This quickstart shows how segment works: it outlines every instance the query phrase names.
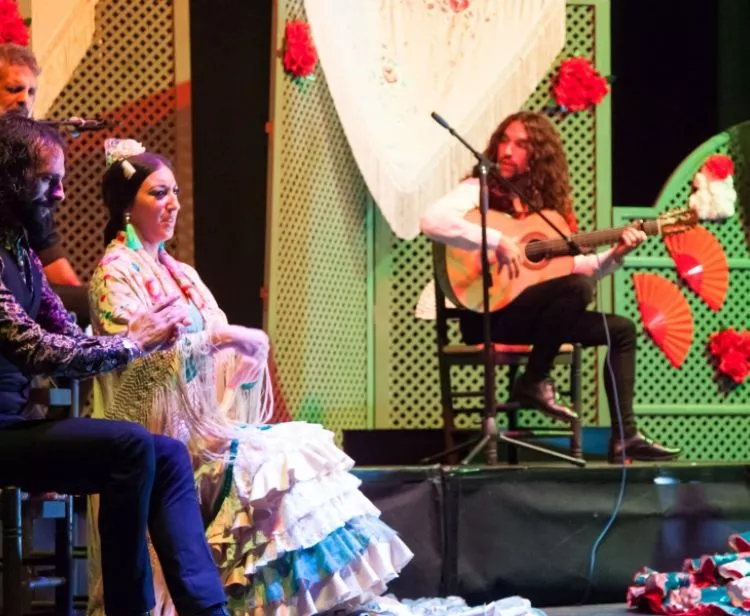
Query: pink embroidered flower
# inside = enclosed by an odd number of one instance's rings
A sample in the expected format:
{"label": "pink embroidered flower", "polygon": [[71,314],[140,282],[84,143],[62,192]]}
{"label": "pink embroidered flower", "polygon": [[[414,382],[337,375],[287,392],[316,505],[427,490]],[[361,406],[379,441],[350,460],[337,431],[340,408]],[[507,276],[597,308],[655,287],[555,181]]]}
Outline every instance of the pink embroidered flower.
{"label": "pink embroidered flower", "polygon": [[156,299],[160,296],[160,291],[154,279],[147,279],[145,282],[145,286],[147,291],[149,295],[152,299]]}
{"label": "pink embroidered flower", "polygon": [[462,12],[468,9],[470,5],[470,0],[448,0],[448,4],[450,9],[456,13]]}
{"label": "pink embroidered flower", "polygon": [[386,83],[391,84],[398,82],[398,74],[395,66],[390,62],[386,62],[382,70],[383,78]]}

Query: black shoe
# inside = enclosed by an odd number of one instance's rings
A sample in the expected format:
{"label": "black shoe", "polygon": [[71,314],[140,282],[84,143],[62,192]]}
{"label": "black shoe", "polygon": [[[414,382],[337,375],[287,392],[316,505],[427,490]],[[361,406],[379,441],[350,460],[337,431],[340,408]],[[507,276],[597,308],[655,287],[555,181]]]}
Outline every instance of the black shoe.
{"label": "black shoe", "polygon": [[609,449],[608,458],[609,463],[614,464],[621,464],[630,460],[641,461],[668,461],[677,458],[682,450],[678,448],[670,448],[655,442],[639,432],[633,436],[625,439],[624,456],[621,439],[617,438],[611,441]]}
{"label": "black shoe", "polygon": [[551,380],[547,379],[537,382],[528,384],[522,377],[515,382],[511,396],[511,401],[517,402],[524,408],[528,408],[538,410],[553,418],[567,422],[571,422],[577,419],[578,415],[574,411],[558,402],[556,398],[554,386]]}

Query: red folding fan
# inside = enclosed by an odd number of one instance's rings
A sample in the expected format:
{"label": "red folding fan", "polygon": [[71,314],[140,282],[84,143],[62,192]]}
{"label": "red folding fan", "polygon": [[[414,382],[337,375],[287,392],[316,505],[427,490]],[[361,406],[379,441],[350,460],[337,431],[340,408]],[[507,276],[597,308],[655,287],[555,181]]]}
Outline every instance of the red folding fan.
{"label": "red folding fan", "polygon": [[694,324],[688,303],[676,285],[659,275],[644,273],[632,275],[637,300],[643,324],[646,330],[674,367],[679,368],[685,360],[693,339]]}
{"label": "red folding fan", "polygon": [[720,243],[712,233],[700,226],[683,233],[665,236],[664,241],[680,276],[694,292],[706,302],[711,309],[718,312],[721,308],[726,298],[729,284],[729,271],[726,255]]}

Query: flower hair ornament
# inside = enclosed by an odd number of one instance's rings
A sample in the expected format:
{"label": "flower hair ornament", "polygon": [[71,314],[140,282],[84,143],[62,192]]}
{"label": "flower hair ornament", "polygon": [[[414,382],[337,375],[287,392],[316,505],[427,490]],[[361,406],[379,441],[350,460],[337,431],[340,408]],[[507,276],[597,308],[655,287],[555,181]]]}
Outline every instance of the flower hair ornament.
{"label": "flower hair ornament", "polygon": [[126,179],[130,179],[135,173],[136,169],[130,162],[126,160],[128,157],[140,154],[146,151],[145,147],[138,141],[131,139],[123,139],[109,138],[104,141],[105,156],[107,168],[118,161],[121,161],[121,168]]}
{"label": "flower hair ornament", "polygon": [[693,179],[693,192],[689,198],[689,206],[696,211],[701,220],[722,221],[734,215],[737,196],[733,178],[734,170],[733,160],[729,156],[722,154],[713,154],[707,158]]}

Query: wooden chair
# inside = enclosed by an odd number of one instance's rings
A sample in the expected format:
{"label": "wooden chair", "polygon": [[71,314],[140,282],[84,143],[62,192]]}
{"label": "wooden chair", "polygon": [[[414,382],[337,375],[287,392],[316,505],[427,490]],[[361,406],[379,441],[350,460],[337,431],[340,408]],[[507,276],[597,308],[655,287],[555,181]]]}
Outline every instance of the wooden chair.
{"label": "wooden chair", "polygon": [[[422,461],[429,462],[448,456],[454,459],[456,453],[468,445],[455,446],[455,414],[481,411],[484,399],[484,388],[475,391],[455,391],[450,370],[455,366],[484,366],[483,344],[469,345],[452,341],[449,332],[449,323],[458,319],[463,310],[447,307],[444,295],[436,282],[435,287],[438,358],[444,428],[445,451]],[[495,413],[505,413],[508,418],[508,429],[500,433],[499,440],[508,444],[508,464],[518,464],[518,448],[528,449],[581,466],[586,465],[582,455],[581,426],[580,418],[564,428],[551,427],[519,426],[518,411],[522,409],[518,403],[505,401],[495,404]],[[562,345],[555,359],[555,365],[561,364],[570,366],[570,391],[560,391],[570,397],[573,410],[581,417],[581,345]],[[508,367],[508,400],[520,367],[527,362],[532,347],[525,345],[494,344],[492,356],[494,368]],[[570,437],[569,455],[533,443],[540,437],[565,436]],[[469,463],[476,452],[472,452],[462,463]]]}
{"label": "wooden chair", "polygon": [[[73,588],[71,580],[73,569],[73,528],[74,520],[73,497],[69,495],[48,494],[40,495],[29,494],[14,486],[3,486],[0,498],[2,505],[2,541],[3,613],[7,616],[22,616],[26,614],[53,614],[57,616],[71,616],[73,612]],[[79,413],[79,384],[74,379],[68,388],[57,387],[31,390],[30,403],[43,405],[50,409],[68,409],[68,417],[77,417]],[[34,518],[55,520],[54,553],[35,553],[29,549]],[[54,589],[54,603],[33,600],[32,593],[44,589]]]}

